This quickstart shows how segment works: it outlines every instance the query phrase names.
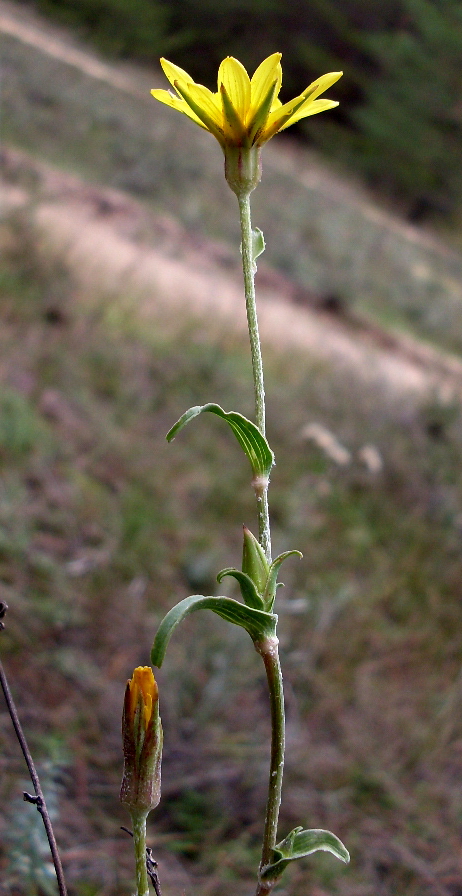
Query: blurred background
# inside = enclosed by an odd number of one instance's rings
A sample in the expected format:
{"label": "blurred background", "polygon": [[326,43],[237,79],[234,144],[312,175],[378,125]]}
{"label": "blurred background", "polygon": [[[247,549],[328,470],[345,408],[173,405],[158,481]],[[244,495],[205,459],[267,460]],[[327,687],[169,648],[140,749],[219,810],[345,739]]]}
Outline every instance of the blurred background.
{"label": "blurred background", "polygon": [[[132,887],[131,842],[118,828],[128,821],[117,799],[121,772],[120,719],[124,686],[135,665],[146,663],[156,627],[166,610],[189,593],[217,594],[216,572],[240,561],[242,523],[257,528],[246,460],[219,421],[198,419],[168,447],[164,434],[187,407],[212,401],[251,416],[253,403],[239,266],[237,208],[223,177],[220,147],[208,134],[149,97],[150,87],[166,86],[157,58],[164,55],[213,88],[220,59],[233,54],[251,70],[276,49],[283,53],[283,102],[323,72],[342,69],[345,75],[329,92],[340,108],[302,122],[263,149],[263,181],[254,195],[254,219],[268,242],[257,276],[268,398],[268,438],[277,456],[270,494],[275,550],[301,549],[305,558],[286,565],[278,604],[288,726],[287,768],[281,816],[281,837],[296,825],[331,828],[353,854],[348,869],[324,855],[291,868],[278,891],[293,896],[462,896],[462,744],[461,480],[462,294],[461,214],[462,9],[452,0],[316,0],[291,6],[281,1],[39,0],[22,4],[0,0],[3,215],[0,227],[0,598],[10,605],[0,651],[53,811],[72,896],[120,896]],[[165,736],[163,799],[148,826],[164,894],[248,893],[258,863],[268,763],[267,701],[261,664],[246,633],[205,612],[189,619],[175,635],[159,679]],[[21,801],[27,781],[5,708],[0,707],[0,896],[51,896],[56,890],[37,813]]]}

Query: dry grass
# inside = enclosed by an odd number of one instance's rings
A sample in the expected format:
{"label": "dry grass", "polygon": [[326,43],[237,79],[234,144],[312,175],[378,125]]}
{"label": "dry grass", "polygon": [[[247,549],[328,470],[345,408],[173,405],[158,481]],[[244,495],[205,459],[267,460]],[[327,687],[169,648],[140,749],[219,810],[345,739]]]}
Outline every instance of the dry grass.
{"label": "dry grass", "polygon": [[[68,271],[52,262],[23,215],[3,226],[0,453],[2,467],[0,570],[2,595],[10,605],[7,631],[1,636],[4,658],[34,752],[47,769],[49,787],[59,808],[58,829],[73,893],[115,895],[130,891],[130,846],[117,828],[126,820],[116,800],[120,773],[119,716],[124,681],[136,663],[145,663],[156,624],[164,610],[189,592],[213,592],[216,571],[239,560],[241,522],[253,525],[254,512],[246,465],[219,423],[200,421],[168,448],[163,434],[186,407],[212,399],[248,413],[251,406],[246,347],[228,333],[209,340],[205,323],[184,320],[176,335],[160,321],[149,330],[124,313],[116,296],[95,297],[84,309]],[[462,437],[459,407],[440,403],[392,402],[383,394],[294,357],[268,358],[269,436],[278,460],[271,489],[276,549],[300,547],[306,556],[286,569],[286,593],[280,597],[281,633],[288,708],[288,761],[281,822],[282,833],[299,823],[332,827],[353,851],[351,868],[343,870],[327,857],[294,868],[284,887],[292,893],[385,894],[458,894],[462,883],[457,847],[462,804],[459,779],[461,734],[459,723],[461,634],[460,583],[461,494],[457,473]],[[266,700],[259,660],[245,634],[206,614],[188,622],[175,638],[160,680],[166,737],[163,802],[151,821],[152,835],[166,893],[221,892],[227,882],[242,894],[250,889],[258,852],[267,768]],[[2,729],[2,892],[33,894],[35,885],[13,885],[15,849],[32,854],[36,870],[44,860],[31,849],[24,804],[14,801],[24,772],[4,713]],[[312,421],[319,421],[350,451],[351,461],[340,467],[301,431]],[[366,467],[362,448],[373,444],[383,469]]]}
{"label": "dry grass", "polygon": [[[215,142],[188,121],[151,100],[148,89],[160,78],[160,72],[129,71],[102,63],[87,51],[76,55],[74,41],[53,34],[54,51],[47,50],[46,24],[34,44],[33,27],[19,39],[2,34],[2,62],[7,75],[3,92],[3,136],[11,142],[59,166],[77,171],[92,181],[120,188],[179,219],[195,236],[210,235],[226,242],[238,240],[234,200],[222,176],[222,156]],[[334,301],[385,325],[418,336],[445,349],[460,353],[462,325],[461,257],[433,237],[378,209],[357,186],[336,174],[312,154],[297,151],[282,138],[278,144],[265,148],[264,185],[255,194],[255,219],[267,237],[267,261],[295,282],[300,303]],[[25,11],[10,4],[0,10],[0,23],[14,20],[20,27]]]}

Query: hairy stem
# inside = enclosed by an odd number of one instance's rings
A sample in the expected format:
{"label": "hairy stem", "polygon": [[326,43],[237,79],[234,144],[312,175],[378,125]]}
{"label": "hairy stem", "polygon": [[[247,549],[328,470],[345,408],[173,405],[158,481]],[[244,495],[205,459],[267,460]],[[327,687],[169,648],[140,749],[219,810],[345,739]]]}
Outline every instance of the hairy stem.
{"label": "hairy stem", "polygon": [[[240,215],[242,260],[247,318],[250,343],[255,399],[255,421],[261,433],[265,436],[265,397],[263,368],[256,305],[254,277],[256,269],[253,254],[253,247],[250,204],[250,194],[244,193],[238,197]],[[271,562],[271,539],[267,493],[268,485],[267,481],[254,483],[257,502],[257,508],[259,528],[259,540],[269,562]]]}
{"label": "hairy stem", "polygon": [[[258,652],[262,655],[266,672],[270,698],[271,721],[272,729],[270,769],[264,833],[260,866],[260,870],[272,861],[272,851],[276,843],[279,812],[281,797],[284,763],[285,741],[285,719],[283,685],[282,674],[279,660],[277,639],[268,639],[255,645]],[[272,885],[267,882],[259,882],[257,889],[257,896],[262,896],[270,890]]]}
{"label": "hairy stem", "polygon": [[251,217],[250,204],[250,194],[245,194],[239,198],[239,203],[242,246],[242,257],[247,317],[250,342],[255,394],[255,412],[256,424],[264,436],[265,434],[265,399],[263,369],[256,306],[254,278],[255,265],[253,257]]}
{"label": "hairy stem", "polygon": [[[261,641],[255,645],[264,662],[269,690],[271,718],[271,755],[267,802],[260,870],[271,862],[273,849],[276,843],[279,812],[281,797],[285,747],[285,719],[283,685],[281,669],[279,661],[277,638]],[[242,257],[247,317],[250,341],[255,397],[255,410],[256,424],[265,436],[265,399],[263,369],[256,306],[254,278],[256,269],[253,253],[253,247],[250,204],[250,194],[238,196],[242,239]],[[271,538],[267,492],[268,482],[254,482],[259,522],[259,540],[269,562],[271,562]],[[273,883],[259,881],[257,888],[257,896],[264,896],[271,890]]]}
{"label": "hairy stem", "polygon": [[149,896],[149,886],[146,862],[146,822],[147,814],[132,812],[133,836],[135,859],[136,885],[136,896]]}

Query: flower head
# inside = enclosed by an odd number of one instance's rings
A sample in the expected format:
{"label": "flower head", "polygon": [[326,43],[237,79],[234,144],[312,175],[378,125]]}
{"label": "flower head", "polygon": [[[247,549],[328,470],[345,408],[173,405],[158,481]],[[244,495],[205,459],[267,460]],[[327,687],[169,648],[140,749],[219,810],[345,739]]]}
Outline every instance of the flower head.
{"label": "flower head", "polygon": [[158,804],[160,797],[160,771],[162,747],[162,730],[158,705],[158,688],[151,667],[137,667],[126,685],[122,723],[124,767],[120,798],[131,811],[148,812]]}
{"label": "flower head", "polygon": [[151,90],[153,97],[188,116],[197,124],[214,135],[224,150],[228,147],[260,147],[273,136],[301,119],[338,106],[338,102],[317,98],[341,77],[342,71],[325,74],[309,85],[303,93],[283,105],[278,98],[282,82],[281,53],[274,53],[261,63],[251,79],[241,63],[233,57],[225,58],[218,69],[218,93],[213,93],[203,85],[198,84],[182,69],[165,59],[161,59],[161,65],[175,92],[159,89]]}
{"label": "flower head", "polygon": [[137,667],[134,671],[132,679],[127,682],[128,706],[128,711],[130,719],[134,721],[135,715],[138,709],[140,715],[140,723],[142,728],[146,731],[152,716],[153,708],[153,701],[158,700],[158,688],[151,667]]}

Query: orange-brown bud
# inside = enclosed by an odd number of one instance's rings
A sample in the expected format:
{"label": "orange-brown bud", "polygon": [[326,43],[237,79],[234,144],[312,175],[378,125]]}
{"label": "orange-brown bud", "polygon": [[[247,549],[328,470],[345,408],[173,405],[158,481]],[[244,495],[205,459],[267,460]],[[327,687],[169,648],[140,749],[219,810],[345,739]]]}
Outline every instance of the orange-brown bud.
{"label": "orange-brown bud", "polygon": [[120,795],[121,800],[131,812],[148,812],[158,804],[160,799],[161,773],[161,759],[163,735],[158,705],[158,688],[151,667],[139,667],[134,670],[133,676],[127,683],[123,708],[122,729],[124,760],[124,769]]}

